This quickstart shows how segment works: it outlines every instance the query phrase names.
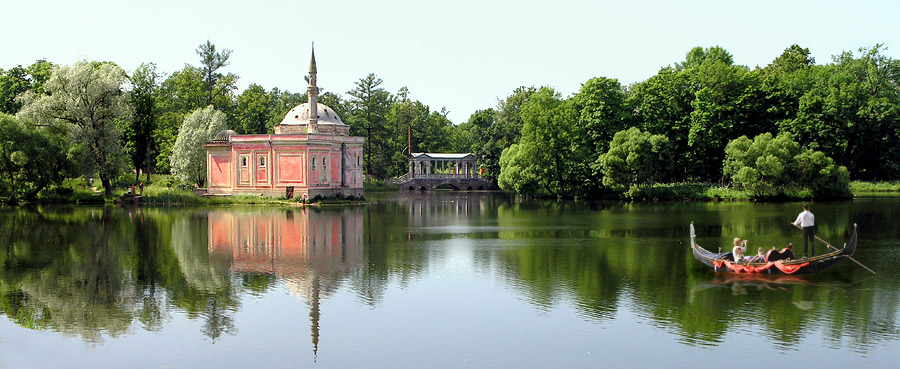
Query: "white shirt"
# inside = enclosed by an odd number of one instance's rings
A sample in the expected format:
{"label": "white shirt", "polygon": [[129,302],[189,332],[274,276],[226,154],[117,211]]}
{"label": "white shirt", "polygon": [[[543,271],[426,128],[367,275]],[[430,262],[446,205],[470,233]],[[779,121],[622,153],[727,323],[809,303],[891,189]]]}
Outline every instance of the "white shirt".
{"label": "white shirt", "polygon": [[738,246],[734,246],[732,251],[733,257],[736,262],[738,261],[742,261],[744,257],[744,252],[746,251],[746,247]]}
{"label": "white shirt", "polygon": [[794,224],[803,227],[807,227],[814,226],[814,216],[809,210],[805,210],[799,214]]}

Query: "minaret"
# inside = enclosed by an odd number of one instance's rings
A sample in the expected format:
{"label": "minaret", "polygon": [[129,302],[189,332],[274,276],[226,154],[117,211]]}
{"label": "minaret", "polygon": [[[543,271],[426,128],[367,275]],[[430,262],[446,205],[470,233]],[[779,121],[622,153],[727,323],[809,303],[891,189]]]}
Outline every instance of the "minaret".
{"label": "minaret", "polygon": [[316,77],[317,71],[314,50],[314,45],[313,43],[311,60],[309,70],[309,85],[308,89],[309,113],[308,133],[317,133],[318,112],[317,99],[319,90],[316,86]]}

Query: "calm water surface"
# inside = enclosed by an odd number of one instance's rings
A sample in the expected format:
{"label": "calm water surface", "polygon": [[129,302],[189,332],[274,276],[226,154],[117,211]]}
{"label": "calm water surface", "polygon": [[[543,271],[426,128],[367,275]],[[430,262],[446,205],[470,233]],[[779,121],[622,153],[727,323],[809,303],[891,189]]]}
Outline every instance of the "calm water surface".
{"label": "calm water surface", "polygon": [[794,367],[896,367],[900,354],[900,197],[860,198],[845,202],[813,203],[819,236],[838,246],[849,239],[853,223],[859,224],[859,245],[855,258],[878,272],[875,276],[848,261],[819,276],[765,278],[712,273],[690,255],[687,225],[696,223],[699,244],[713,251],[736,237],[749,239],[751,248],[801,243],[800,232],[789,225],[800,210],[800,204],[704,203],[665,203],[643,204],[518,201],[501,195],[481,193],[440,193],[405,195],[368,195],[376,204],[329,209],[263,208],[177,208],[51,207],[0,210],[0,368],[110,367],[151,368],[240,367],[316,368],[527,367],[626,367],[643,368],[771,365]]}

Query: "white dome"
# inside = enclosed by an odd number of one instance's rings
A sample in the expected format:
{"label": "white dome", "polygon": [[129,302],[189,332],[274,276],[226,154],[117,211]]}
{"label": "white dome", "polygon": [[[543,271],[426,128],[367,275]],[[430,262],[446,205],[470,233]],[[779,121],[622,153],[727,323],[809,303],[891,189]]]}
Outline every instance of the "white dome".
{"label": "white dome", "polygon": [[[295,107],[288,112],[280,124],[283,125],[307,125],[309,122],[309,103],[304,103]],[[318,124],[321,125],[325,124],[342,125],[346,125],[334,111],[333,109],[326,105],[321,103],[317,103],[318,117]]]}

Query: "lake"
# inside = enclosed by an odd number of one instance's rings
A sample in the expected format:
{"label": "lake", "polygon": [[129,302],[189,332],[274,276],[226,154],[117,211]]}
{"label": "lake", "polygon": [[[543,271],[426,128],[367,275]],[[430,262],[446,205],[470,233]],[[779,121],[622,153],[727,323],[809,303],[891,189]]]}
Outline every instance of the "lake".
{"label": "lake", "polygon": [[874,275],[849,261],[814,276],[751,276],[714,273],[691,256],[688,232],[691,221],[696,225],[698,243],[708,249],[729,248],[733,237],[748,238],[750,249],[802,245],[801,232],[789,224],[801,210],[801,203],[699,202],[630,203],[523,200],[496,193],[438,191],[434,193],[367,194],[372,204],[330,208],[228,207],[157,207],[129,208],[76,206],[0,209],[0,368],[195,368],[200,367],[365,368],[585,368],[589,367],[690,368],[702,366],[895,367],[900,355],[900,197],[860,197],[851,201],[811,203],[819,237],[839,247],[849,239],[856,222],[860,238],[854,258],[878,273]]}

